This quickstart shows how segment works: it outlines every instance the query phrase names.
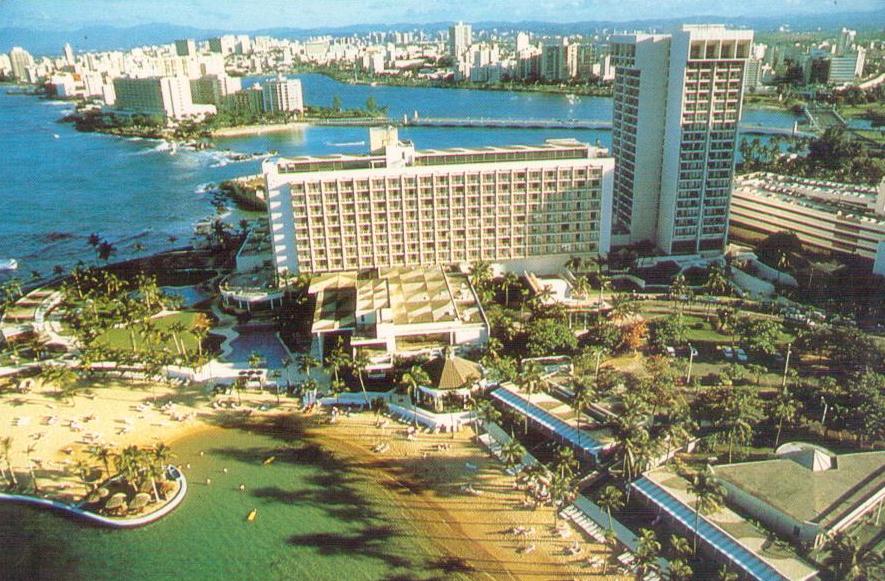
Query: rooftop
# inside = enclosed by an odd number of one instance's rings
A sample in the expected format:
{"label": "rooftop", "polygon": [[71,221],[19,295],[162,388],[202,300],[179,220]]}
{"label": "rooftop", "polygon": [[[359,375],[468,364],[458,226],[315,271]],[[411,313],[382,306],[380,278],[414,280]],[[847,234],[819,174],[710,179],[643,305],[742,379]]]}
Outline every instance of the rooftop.
{"label": "rooftop", "polygon": [[843,218],[872,225],[885,225],[885,216],[876,213],[877,199],[877,191],[875,187],[840,183],[774,174],[765,171],[735,177],[735,195],[746,194],[771,198],[794,205],[838,215]]}
{"label": "rooftop", "polygon": [[[726,556],[752,578],[768,580],[792,579],[799,580],[811,578],[818,572],[799,557],[790,547],[780,543],[770,543],[768,533],[757,528],[735,512],[724,506],[714,513],[700,516],[698,520],[698,536],[719,553]],[[663,508],[668,515],[690,530],[694,530],[695,518],[695,497],[688,490],[688,481],[667,466],[646,472],[643,477],[631,485],[650,501]]]}
{"label": "rooftop", "polygon": [[[567,159],[585,159],[593,157],[597,154],[597,149],[573,139],[549,139],[544,144],[530,145],[493,146],[470,148],[429,149],[416,151],[411,166],[421,166],[492,163]],[[359,155],[334,154],[319,156],[302,156],[267,161],[281,174],[380,168],[388,167],[387,157],[383,154],[377,155]]]}
{"label": "rooftop", "polygon": [[309,293],[317,296],[314,314],[313,333],[319,333],[342,329],[360,330],[381,323],[404,325],[450,323],[454,325],[471,324],[484,324],[484,318],[476,297],[466,275],[458,272],[448,272],[439,266],[421,268],[387,268],[360,272],[356,271],[324,274],[312,279]]}
{"label": "rooftop", "polygon": [[837,521],[858,504],[885,486],[885,451],[845,454],[836,456],[830,455],[831,467],[827,468],[826,460],[818,456],[830,454],[824,451],[808,449],[803,452],[784,454],[779,458],[771,460],[716,466],[714,471],[718,478],[731,484],[797,520],[818,523],[825,527]]}

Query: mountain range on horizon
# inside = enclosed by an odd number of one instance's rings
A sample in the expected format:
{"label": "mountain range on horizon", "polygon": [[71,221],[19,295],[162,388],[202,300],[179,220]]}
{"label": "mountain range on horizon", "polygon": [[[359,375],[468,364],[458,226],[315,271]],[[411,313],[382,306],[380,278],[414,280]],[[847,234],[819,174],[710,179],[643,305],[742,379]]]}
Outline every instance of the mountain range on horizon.
{"label": "mountain range on horizon", "polygon": [[[70,30],[38,30],[20,27],[0,27],[0,51],[6,52],[14,46],[21,46],[36,55],[59,54],[64,44],[69,42],[77,51],[104,50],[123,50],[138,46],[167,43],[183,38],[203,39],[224,34],[270,35],[279,38],[304,39],[312,36],[362,34],[374,31],[410,30],[421,29],[431,33],[448,28],[451,22],[434,23],[362,24],[338,27],[297,28],[284,26],[254,30],[232,30],[210,29],[158,23],[126,27],[99,25]],[[538,21],[485,21],[472,23],[475,29],[526,30],[540,34],[557,35],[584,34],[596,30],[664,30],[677,24],[711,22],[751,28],[760,31],[772,31],[783,25],[799,30],[836,30],[847,27],[859,30],[882,29],[885,22],[885,8],[867,12],[848,12],[836,15],[809,14],[778,17],[735,17],[699,16],[668,19],[651,19],[628,21],[586,21],[570,23],[557,23]]]}

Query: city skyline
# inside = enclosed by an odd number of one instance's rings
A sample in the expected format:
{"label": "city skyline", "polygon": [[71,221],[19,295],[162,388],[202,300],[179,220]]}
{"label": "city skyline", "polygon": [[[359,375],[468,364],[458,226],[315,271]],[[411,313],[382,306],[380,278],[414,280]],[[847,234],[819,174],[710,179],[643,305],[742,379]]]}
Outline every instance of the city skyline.
{"label": "city skyline", "polygon": [[375,24],[423,24],[455,21],[536,22],[562,23],[580,21],[629,21],[664,18],[668,19],[706,17],[715,18],[768,17],[824,14],[837,9],[841,12],[863,12],[877,10],[879,6],[874,0],[844,0],[837,4],[831,0],[754,0],[738,3],[724,1],[700,2],[692,0],[668,0],[651,5],[640,0],[628,0],[621,2],[596,2],[588,0],[545,0],[540,3],[523,0],[474,3],[457,0],[444,5],[410,0],[394,3],[379,0],[367,3],[350,0],[332,0],[311,6],[304,3],[276,2],[263,3],[261,12],[236,2],[199,0],[182,4],[168,0],[146,1],[103,0],[85,3],[76,0],[46,1],[6,0],[0,7],[6,26],[45,30],[74,30],[83,26],[105,25],[118,27],[135,26],[155,23],[248,31],[278,27],[304,28],[353,26]]}

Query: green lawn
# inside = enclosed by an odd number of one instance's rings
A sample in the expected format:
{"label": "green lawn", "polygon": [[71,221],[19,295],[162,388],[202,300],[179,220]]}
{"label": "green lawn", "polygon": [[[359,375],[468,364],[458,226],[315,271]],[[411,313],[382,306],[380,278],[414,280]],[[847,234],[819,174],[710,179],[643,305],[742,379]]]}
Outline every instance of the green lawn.
{"label": "green lawn", "polygon": [[[96,339],[96,343],[115,349],[131,349],[131,343],[129,330],[125,328],[114,328],[108,330]],[[184,311],[154,319],[157,329],[168,329],[177,322],[181,322],[186,328],[190,329],[199,313],[188,311]],[[180,335],[185,349],[189,352],[197,349],[197,338],[189,332],[184,332]],[[174,341],[170,339],[163,343],[165,348],[174,352],[176,348]],[[135,340],[136,348],[140,347],[144,337],[136,331]]]}

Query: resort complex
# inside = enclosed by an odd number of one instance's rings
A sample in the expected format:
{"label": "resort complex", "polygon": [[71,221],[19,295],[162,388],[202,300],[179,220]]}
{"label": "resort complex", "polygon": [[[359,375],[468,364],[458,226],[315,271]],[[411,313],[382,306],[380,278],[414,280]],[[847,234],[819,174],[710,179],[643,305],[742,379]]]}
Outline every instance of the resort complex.
{"label": "resort complex", "polygon": [[[508,579],[862,581],[885,578],[885,189],[880,112],[885,80],[885,42],[880,31],[763,29],[697,23],[633,33],[583,28],[570,15],[534,31],[466,24],[288,38],[226,34],[116,51],[34,57],[19,47],[0,57],[0,76],[25,86],[0,86],[0,185],[8,216],[0,231],[0,365],[0,578]],[[850,127],[840,112],[867,107],[868,125]]]}
{"label": "resort complex", "polygon": [[295,274],[387,267],[400,267],[487,261],[501,263],[515,272],[527,269],[555,270],[573,255],[591,257],[607,254],[610,246],[611,203],[613,160],[600,150],[572,140],[549,140],[542,146],[510,146],[440,150],[416,150],[412,143],[400,141],[394,128],[372,128],[369,156],[339,155],[273,160],[264,163],[264,167],[277,271]]}

